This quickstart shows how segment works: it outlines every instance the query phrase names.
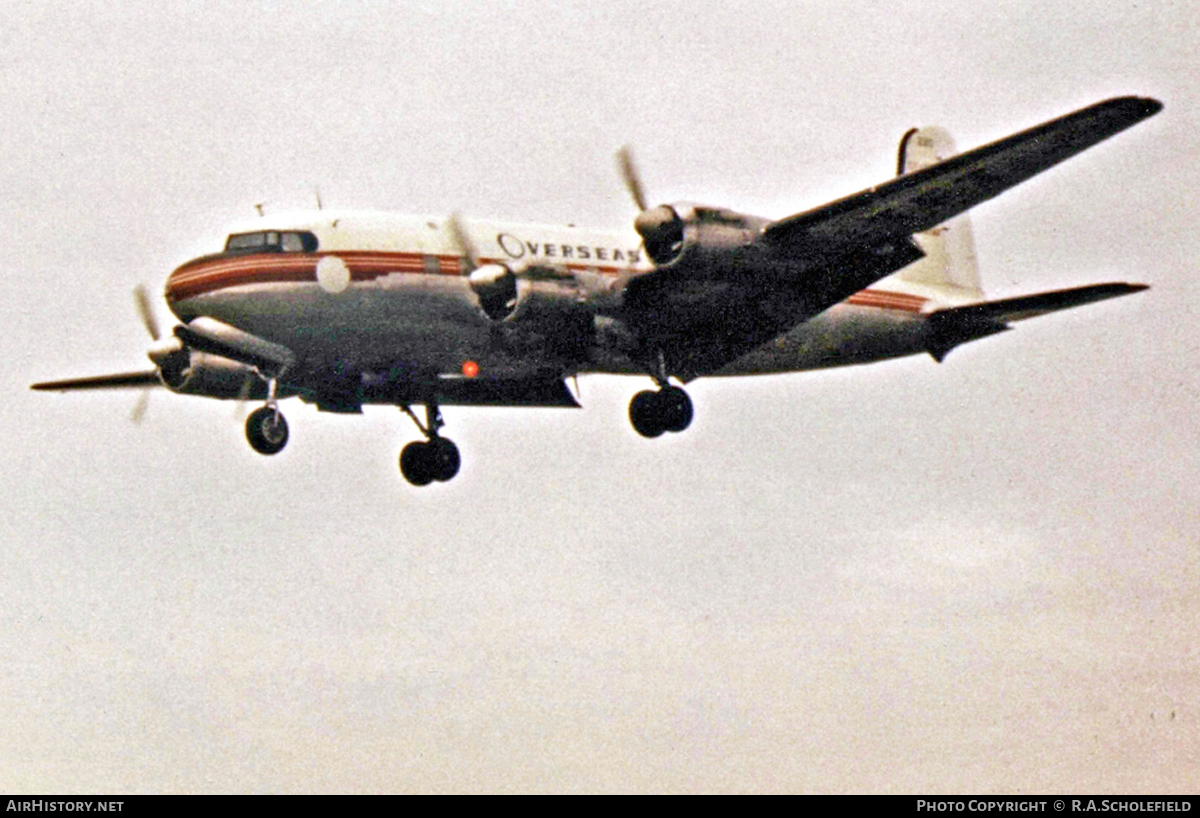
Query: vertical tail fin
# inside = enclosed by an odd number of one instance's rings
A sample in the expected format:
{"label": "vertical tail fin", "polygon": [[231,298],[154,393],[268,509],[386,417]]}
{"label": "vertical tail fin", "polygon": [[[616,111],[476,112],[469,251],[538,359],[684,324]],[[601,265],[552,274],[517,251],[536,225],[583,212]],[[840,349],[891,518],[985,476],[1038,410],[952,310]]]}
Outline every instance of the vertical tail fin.
{"label": "vertical tail fin", "polygon": [[[969,217],[964,214],[929,230],[916,234],[915,239],[925,253],[925,257],[896,274],[897,279],[908,282],[955,289],[961,295],[982,299],[983,293],[976,263],[974,243]],[[898,156],[898,175],[905,175],[928,167],[954,155],[956,150],[952,137],[940,126],[909,130],[900,141]]]}

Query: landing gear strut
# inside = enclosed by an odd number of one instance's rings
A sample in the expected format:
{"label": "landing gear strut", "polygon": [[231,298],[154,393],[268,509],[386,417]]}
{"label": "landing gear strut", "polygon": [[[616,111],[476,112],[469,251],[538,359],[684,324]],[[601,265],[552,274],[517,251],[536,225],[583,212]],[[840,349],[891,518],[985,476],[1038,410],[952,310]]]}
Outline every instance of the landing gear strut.
{"label": "landing gear strut", "polygon": [[689,426],[693,418],[694,410],[691,399],[682,388],[665,385],[658,391],[642,391],[636,394],[630,403],[629,412],[630,421],[636,431],[645,438],[655,438],[666,432],[681,432]]}
{"label": "landing gear strut", "polygon": [[409,443],[402,450],[399,461],[400,469],[406,480],[415,486],[425,486],[434,481],[445,482],[455,477],[460,468],[461,458],[457,446],[450,440],[439,435],[439,429],[444,426],[439,407],[435,404],[426,404],[426,424],[420,422],[409,406],[401,406],[402,411],[409,415],[428,440]]}
{"label": "landing gear strut", "polygon": [[248,442],[255,451],[264,455],[272,455],[281,451],[288,442],[288,427],[285,417],[279,412],[276,400],[276,378],[271,378],[268,382],[268,400],[266,405],[252,412],[247,419],[245,429]]}

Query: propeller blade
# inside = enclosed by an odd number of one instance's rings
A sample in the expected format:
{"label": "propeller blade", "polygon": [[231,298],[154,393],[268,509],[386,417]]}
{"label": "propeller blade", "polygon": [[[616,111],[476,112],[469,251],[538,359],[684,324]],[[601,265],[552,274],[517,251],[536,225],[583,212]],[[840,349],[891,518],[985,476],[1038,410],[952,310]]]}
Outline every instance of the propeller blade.
{"label": "propeller blade", "polygon": [[135,287],[134,292],[135,301],[139,315],[144,326],[153,341],[160,341],[160,331],[148,296],[144,286],[140,284]]}
{"label": "propeller blade", "polygon": [[462,271],[463,275],[468,275],[480,266],[480,258],[472,240],[466,230],[460,214],[455,212],[448,218],[448,224],[459,248],[466,260],[466,264]]}
{"label": "propeller blade", "polygon": [[136,425],[140,424],[144,418],[148,406],[150,394],[149,389],[143,389],[137,401],[131,411],[130,420]]}
{"label": "propeller blade", "polygon": [[255,375],[247,372],[243,379],[235,405],[234,414],[235,421],[241,421],[245,414],[246,404],[250,397],[255,383]]}
{"label": "propeller blade", "polygon": [[617,151],[616,158],[622,179],[640,211],[645,211],[648,207],[647,201],[640,178],[633,160],[631,149],[627,145],[622,147]]}

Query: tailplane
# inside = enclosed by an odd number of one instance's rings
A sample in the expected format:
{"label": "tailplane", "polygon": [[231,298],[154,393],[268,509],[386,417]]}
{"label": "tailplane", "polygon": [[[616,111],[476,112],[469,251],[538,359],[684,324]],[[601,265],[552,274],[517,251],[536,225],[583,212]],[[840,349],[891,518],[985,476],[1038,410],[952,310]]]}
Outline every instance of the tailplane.
{"label": "tailplane", "polygon": [[1116,282],[1080,287],[938,310],[929,315],[926,325],[926,349],[940,363],[949,351],[960,344],[1008,330],[1009,323],[1048,314],[1057,311],[1146,290],[1148,285]]}

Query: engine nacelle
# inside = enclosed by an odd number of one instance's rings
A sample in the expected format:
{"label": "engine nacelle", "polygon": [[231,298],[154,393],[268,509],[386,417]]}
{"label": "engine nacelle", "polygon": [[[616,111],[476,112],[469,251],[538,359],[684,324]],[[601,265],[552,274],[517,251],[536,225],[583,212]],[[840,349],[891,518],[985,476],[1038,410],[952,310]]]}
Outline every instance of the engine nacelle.
{"label": "engine nacelle", "polygon": [[642,212],[635,220],[635,228],[642,237],[648,254],[659,267],[683,264],[702,266],[715,273],[724,272],[736,265],[746,249],[752,245],[769,220],[721,208],[682,203],[671,205],[662,205]]}
{"label": "engine nacelle", "polygon": [[538,325],[545,322],[560,323],[565,317],[590,314],[592,310],[583,300],[583,294],[572,279],[560,279],[542,280],[535,278],[521,277],[516,280],[517,295],[510,313],[504,318],[508,322],[519,323],[523,325]]}
{"label": "engine nacelle", "polygon": [[511,269],[501,264],[485,264],[472,271],[468,277],[469,285],[478,298],[480,306],[486,315],[495,320],[501,320],[510,316],[517,305],[519,293],[517,277]]}
{"label": "engine nacelle", "polygon": [[[547,322],[557,325],[566,317],[572,317],[592,312],[588,304],[598,301],[603,293],[592,292],[600,285],[593,284],[587,276],[569,273],[550,267],[528,266],[515,270],[500,264],[484,264],[471,273],[468,280],[482,310],[492,320],[515,326],[534,328]],[[604,286],[612,283],[605,279]]]}
{"label": "engine nacelle", "polygon": [[160,380],[175,393],[206,396],[223,399],[264,399],[267,395],[266,385],[254,368],[221,356],[189,349],[176,339],[171,339],[151,349],[149,356],[158,368]]}

